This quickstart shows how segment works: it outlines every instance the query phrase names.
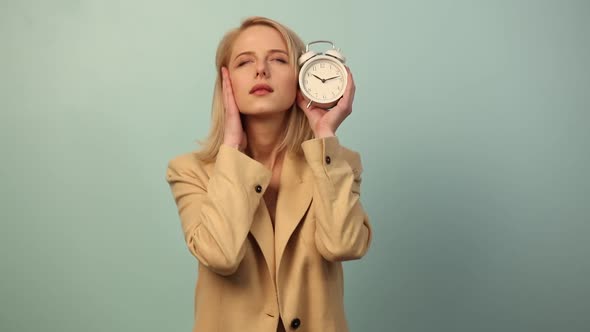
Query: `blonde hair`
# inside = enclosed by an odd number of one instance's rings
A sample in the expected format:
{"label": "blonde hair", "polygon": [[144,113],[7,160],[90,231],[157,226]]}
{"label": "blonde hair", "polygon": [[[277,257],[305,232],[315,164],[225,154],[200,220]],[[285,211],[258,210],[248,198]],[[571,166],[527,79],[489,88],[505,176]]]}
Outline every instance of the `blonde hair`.
{"label": "blonde hair", "polygon": [[[221,67],[228,66],[234,42],[242,31],[251,26],[262,25],[273,28],[281,34],[287,46],[287,51],[289,55],[289,63],[292,64],[294,71],[298,72],[299,68],[297,60],[299,56],[305,49],[305,45],[301,39],[291,30],[285,26],[273,20],[262,17],[251,17],[244,20],[240,26],[227,32],[218,45],[215,62],[217,74],[214,89],[211,114],[211,124],[210,131],[206,140],[197,142],[203,147],[196,154],[198,158],[206,162],[211,162],[215,160],[220,147],[223,143],[224,136],[225,110],[223,104],[223,98],[221,78]],[[289,112],[284,136],[278,147],[279,151],[287,150],[298,154],[302,153],[301,144],[306,140],[313,138],[313,132],[305,115],[295,101]]]}

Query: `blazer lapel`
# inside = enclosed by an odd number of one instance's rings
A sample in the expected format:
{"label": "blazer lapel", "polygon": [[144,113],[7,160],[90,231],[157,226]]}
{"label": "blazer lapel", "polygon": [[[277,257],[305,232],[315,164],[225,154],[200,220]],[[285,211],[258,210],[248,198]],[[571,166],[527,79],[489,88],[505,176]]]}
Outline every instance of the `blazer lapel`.
{"label": "blazer lapel", "polygon": [[250,232],[254,237],[263,254],[265,260],[267,264],[273,283],[275,279],[275,254],[274,243],[275,241],[272,227],[272,223],[264,199],[261,198],[260,203],[255,212],[253,222],[251,226]]}
{"label": "blazer lapel", "polygon": [[311,172],[304,158],[293,153],[287,152],[284,159],[282,171],[275,215],[275,255],[277,270],[287,244],[293,232],[306,213],[311,203],[313,192],[313,182],[310,180]]}

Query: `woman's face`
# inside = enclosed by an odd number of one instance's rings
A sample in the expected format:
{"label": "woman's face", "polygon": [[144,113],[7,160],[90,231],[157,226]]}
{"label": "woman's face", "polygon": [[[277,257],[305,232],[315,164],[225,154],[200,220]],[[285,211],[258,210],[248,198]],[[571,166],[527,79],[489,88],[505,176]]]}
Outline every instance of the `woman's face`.
{"label": "woman's face", "polygon": [[286,111],[292,106],[295,100],[297,88],[297,74],[289,60],[286,43],[278,31],[268,26],[257,25],[244,29],[237,38],[234,43],[228,66],[231,81],[235,100],[241,113],[252,115]]}

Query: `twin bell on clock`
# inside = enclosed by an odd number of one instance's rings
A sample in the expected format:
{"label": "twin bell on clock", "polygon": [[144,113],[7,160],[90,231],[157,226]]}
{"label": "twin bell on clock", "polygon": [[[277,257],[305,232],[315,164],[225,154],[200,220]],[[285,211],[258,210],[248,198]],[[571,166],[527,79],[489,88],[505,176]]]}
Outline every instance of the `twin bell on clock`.
{"label": "twin bell on clock", "polygon": [[[343,96],[347,83],[347,71],[344,65],[345,58],[334,45],[331,41],[318,40],[307,44],[305,52],[299,58],[298,62],[300,67],[299,76],[299,85],[303,95],[309,100],[308,109],[312,104],[317,107],[324,109],[329,109],[336,105],[339,99]],[[332,48],[322,53],[313,52],[309,49],[312,44],[318,44],[320,43],[332,44]]]}

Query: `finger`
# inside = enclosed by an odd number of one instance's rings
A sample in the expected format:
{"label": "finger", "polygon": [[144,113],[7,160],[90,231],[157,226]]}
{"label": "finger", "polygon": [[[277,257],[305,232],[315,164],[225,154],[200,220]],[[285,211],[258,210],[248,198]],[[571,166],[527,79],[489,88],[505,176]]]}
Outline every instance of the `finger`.
{"label": "finger", "polygon": [[222,86],[223,102],[225,111],[228,112],[228,108],[229,104],[228,99],[228,89],[229,91],[228,84],[227,69],[224,67],[221,68],[222,74]]}
{"label": "finger", "polygon": [[351,105],[354,100],[355,95],[356,97],[356,84],[354,84],[354,81],[351,89]]}
{"label": "finger", "polygon": [[227,112],[233,115],[237,115],[238,113],[237,106],[235,102],[235,99],[233,95],[233,90],[231,82],[227,68],[223,67],[222,66],[223,82],[223,88],[224,106]]}
{"label": "finger", "polygon": [[242,150],[243,150],[245,144],[244,141],[243,129],[241,123],[240,113],[235,101],[228,69],[225,67],[221,67],[222,81],[222,85],[223,105],[225,112],[225,133],[224,142],[237,146]]}
{"label": "finger", "polygon": [[345,92],[344,96],[346,97],[347,101],[347,103],[352,104],[352,102],[356,88],[355,86],[353,77],[351,72],[349,68],[347,66],[347,79],[348,83]]}

